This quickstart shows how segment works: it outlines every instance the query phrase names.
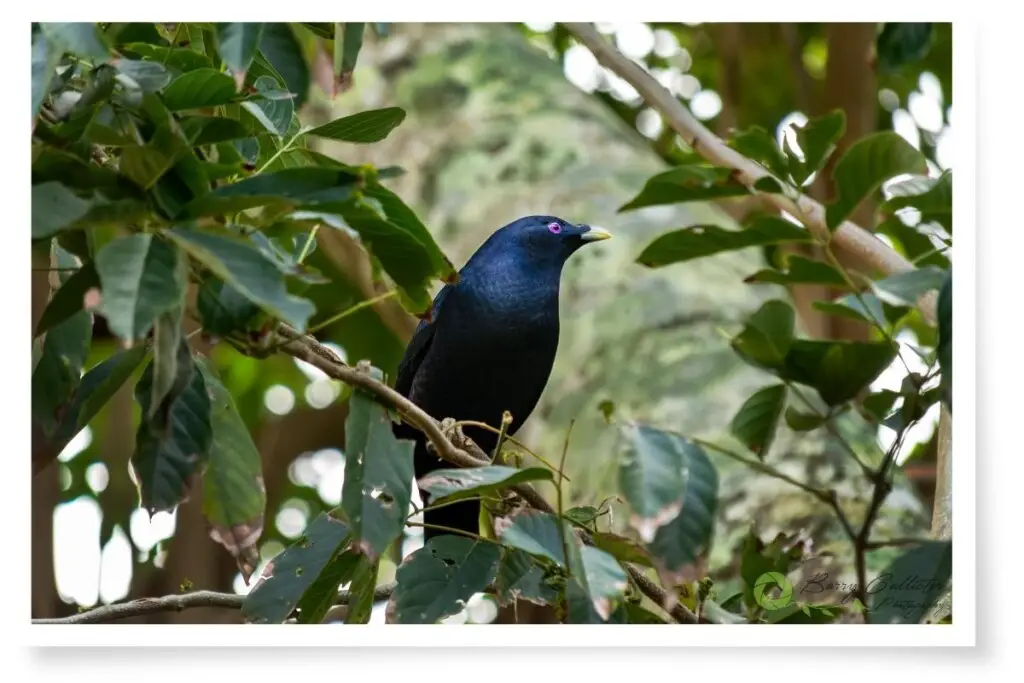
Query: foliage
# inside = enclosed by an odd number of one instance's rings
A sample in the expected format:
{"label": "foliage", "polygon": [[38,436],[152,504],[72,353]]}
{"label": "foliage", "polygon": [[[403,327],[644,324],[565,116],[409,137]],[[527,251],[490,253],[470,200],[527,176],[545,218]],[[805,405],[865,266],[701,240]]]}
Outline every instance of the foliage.
{"label": "foliage", "polygon": [[[349,164],[310,149],[311,136],[358,145],[382,141],[406,120],[398,106],[359,112],[310,128],[298,114],[310,92],[310,44],[332,56],[335,95],[350,87],[364,37],[365,24],[187,24],[42,24],[33,26],[32,246],[63,274],[34,333],[32,428],[52,458],[124,386],[130,386],[139,413],[131,467],[141,506],[150,511],[174,509],[197,491],[213,538],[233,556],[247,582],[256,570],[267,507],[259,449],[215,362],[192,348],[196,331],[230,346],[252,374],[272,371],[276,351],[340,313],[322,305],[328,289],[351,290],[345,274],[312,265],[320,231],[339,231],[362,248],[377,286],[417,317],[428,315],[433,288],[458,276],[422,219],[386,183],[390,174],[374,166]],[[843,291],[839,299],[815,302],[819,311],[864,322],[871,330],[868,340],[837,340],[801,335],[791,303],[774,297],[728,332],[728,348],[769,382],[733,408],[730,432],[744,452],[657,423],[605,414],[620,434],[616,457],[618,492],[632,531],[602,527],[602,508],[563,508],[561,468],[513,465],[509,456],[472,468],[439,470],[415,483],[438,506],[469,498],[481,499],[492,525],[480,534],[439,536],[405,557],[395,571],[394,616],[399,623],[434,623],[458,613],[475,594],[489,590],[504,605],[517,599],[553,606],[562,621],[574,623],[666,623],[676,618],[672,601],[703,622],[838,622],[866,609],[870,620],[920,622],[938,602],[951,572],[949,541],[916,543],[892,558],[890,575],[929,573],[930,583],[911,609],[869,596],[863,558],[888,542],[871,535],[875,518],[900,467],[895,456],[907,433],[939,399],[951,407],[951,238],[927,255],[925,223],[936,222],[952,235],[952,172],[930,178],[927,156],[890,131],[858,139],[833,160],[846,123],[840,111],[809,120],[795,134],[800,153],[754,124],[730,135],[729,146],[769,169],[775,180],[752,187],[694,153],[665,153],[675,165],[649,179],[620,210],[773,193],[795,197],[824,172],[837,190],[825,213],[833,231],[863,202],[890,188],[881,212],[905,252],[939,257],[922,268],[891,276],[852,270],[831,257],[831,241],[780,215],[753,214],[736,229],[704,224],[680,227],[655,237],[634,259],[643,268],[666,268],[742,249],[815,246],[823,259],[796,256],[745,278],[754,287],[818,283]],[[414,517],[412,444],[392,436],[393,406],[365,386],[349,388],[340,504],[314,518],[298,538],[263,567],[242,608],[247,621],[319,623],[346,590],[348,623],[366,623],[383,564]],[[716,456],[737,460],[762,476],[784,480],[831,507],[860,560],[853,602],[836,605],[785,599],[787,575],[805,556],[800,540],[748,538],[740,558],[741,590],[724,596],[706,573],[720,500]],[[868,512],[856,524],[832,491],[817,490],[774,467],[772,446],[783,421],[794,431],[826,430],[872,492]],[[910,377],[901,392],[872,392],[872,384],[905,350],[894,339],[908,328],[917,332],[928,373]],[[889,70],[923,57],[932,33],[884,29],[878,47]],[[845,441],[838,426],[846,417],[893,429],[894,445],[878,458]],[[520,505],[523,485],[558,488],[556,510]],[[123,348],[89,364],[98,318]],[[922,296],[939,295],[935,324],[910,313]],[[365,363],[356,369],[375,383],[387,383],[381,368]],[[656,604],[637,571],[673,600]],[[917,226],[902,221],[910,209],[921,215]],[[339,312],[355,318],[365,300]]]}

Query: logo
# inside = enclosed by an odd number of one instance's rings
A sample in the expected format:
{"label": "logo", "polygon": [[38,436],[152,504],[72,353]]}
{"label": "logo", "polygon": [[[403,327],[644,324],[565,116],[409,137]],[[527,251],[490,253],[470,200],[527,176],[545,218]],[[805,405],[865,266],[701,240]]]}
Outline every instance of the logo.
{"label": "logo", "polygon": [[[753,595],[756,603],[764,609],[770,611],[774,611],[788,606],[793,601],[793,586],[786,576],[778,572],[769,571],[759,576],[753,587]],[[773,598],[772,589],[778,589],[778,595]]]}

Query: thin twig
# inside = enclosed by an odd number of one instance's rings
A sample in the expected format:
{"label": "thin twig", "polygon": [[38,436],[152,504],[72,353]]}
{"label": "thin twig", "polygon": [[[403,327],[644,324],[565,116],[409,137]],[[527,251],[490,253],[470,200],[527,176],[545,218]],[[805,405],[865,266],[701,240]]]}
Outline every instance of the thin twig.
{"label": "thin twig", "polygon": [[[105,605],[63,618],[47,618],[33,619],[32,624],[70,624],[103,623],[163,612],[181,611],[185,609],[201,607],[215,607],[231,609],[242,609],[246,595],[233,594],[204,590],[153,598],[143,598],[121,603],[114,603]],[[388,600],[397,585],[392,582],[378,587],[374,590],[374,601]],[[348,604],[352,594],[348,591],[342,591],[338,596],[334,604]]]}
{"label": "thin twig", "polygon": [[558,527],[563,554],[566,565],[567,577],[571,579],[571,570],[569,560],[568,543],[563,515],[564,515],[563,497],[564,469],[566,459],[571,435],[575,420],[571,420],[566,433],[558,471],[557,492],[557,501]]}
{"label": "thin twig", "polygon": [[[599,63],[612,71],[636,89],[648,106],[661,114],[667,122],[695,152],[714,164],[730,168],[736,172],[738,182],[752,189],[759,179],[771,176],[767,169],[729,147],[695,118],[689,110],[668,90],[640,66],[623,55],[589,23],[563,23],[567,30],[576,36],[593,54]],[[795,200],[781,194],[767,193],[764,198],[778,209],[802,219],[810,232],[822,243],[833,241],[841,247],[886,274],[895,274],[914,270],[913,264],[866,230],[851,221],[845,221],[832,232],[827,226],[824,206],[801,193]],[[927,321],[935,324],[937,295],[930,293],[918,299],[918,305]]]}

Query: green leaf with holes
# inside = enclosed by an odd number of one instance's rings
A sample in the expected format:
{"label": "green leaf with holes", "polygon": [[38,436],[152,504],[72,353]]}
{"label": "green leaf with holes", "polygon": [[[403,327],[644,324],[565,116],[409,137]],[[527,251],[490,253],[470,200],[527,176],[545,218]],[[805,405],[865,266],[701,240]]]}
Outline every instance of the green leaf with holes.
{"label": "green leaf with holes", "polygon": [[214,274],[246,296],[268,313],[279,318],[300,331],[304,330],[315,309],[310,301],[289,294],[281,271],[251,244],[228,236],[178,226],[167,232],[167,236],[194,258],[211,270]]}
{"label": "green leaf with holes", "polygon": [[495,578],[501,556],[501,548],[496,544],[453,535],[433,537],[427,544],[407,557],[398,568],[396,574],[397,585],[394,595],[396,606],[395,616],[398,623],[413,624],[433,624],[444,618],[458,613],[473,595],[484,590]]}
{"label": "green leaf with holes", "polygon": [[743,230],[731,230],[712,225],[699,225],[668,232],[658,237],[645,248],[636,260],[640,264],[650,268],[656,268],[722,253],[746,249],[751,247],[785,243],[807,243],[813,241],[811,234],[805,229],[781,218],[762,216],[750,222]]}
{"label": "green leaf with holes", "polygon": [[348,525],[329,512],[320,514],[309,525],[301,537],[283,551],[265,567],[259,579],[243,602],[242,612],[247,621],[254,623],[283,623],[299,604],[322,604],[328,595],[331,605],[345,572],[337,572],[338,566],[333,567],[339,582],[318,580],[343,551],[349,537]]}
{"label": "green leaf with holes", "polygon": [[345,471],[342,495],[342,505],[351,526],[353,542],[358,550],[372,559],[376,559],[401,534],[410,505],[412,480],[414,476],[413,463],[414,441],[397,439],[392,432],[392,424],[387,410],[362,391],[354,391],[349,404],[349,412],[346,420]]}
{"label": "green leaf with holes", "polygon": [[211,424],[213,435],[209,450],[208,464],[203,475],[203,513],[209,525],[211,537],[225,548],[236,560],[247,583],[259,560],[258,542],[263,532],[266,497],[260,456],[249,430],[239,414],[231,395],[218,377],[211,363],[204,359],[198,359],[197,363],[211,396]]}
{"label": "green leaf with holes", "polygon": [[311,130],[307,134],[334,140],[357,143],[371,143],[383,140],[405,119],[406,113],[401,107],[389,107],[381,109],[365,111],[338,119]]}
{"label": "green leaf with holes", "polygon": [[115,239],[107,244],[96,254],[95,265],[101,283],[103,300],[98,310],[107,320],[112,332],[125,340],[136,340],[144,337],[151,328],[157,317],[179,305],[188,284],[184,258],[172,243],[150,234],[141,233]]}
{"label": "green leaf with holes", "polygon": [[786,404],[787,390],[785,384],[778,384],[761,389],[746,400],[730,423],[730,432],[760,459],[764,460],[774,438]]}
{"label": "green leaf with holes", "polygon": [[517,484],[534,481],[553,481],[554,475],[550,469],[538,467],[518,469],[504,466],[482,466],[484,467],[443,469],[433,471],[418,481],[419,489],[430,494],[432,503],[480,496],[511,487]]}
{"label": "green leaf with holes", "polygon": [[851,146],[837,163],[833,175],[837,198],[826,210],[826,221],[829,229],[834,230],[855,211],[860,204],[876,192],[885,181],[902,174],[927,173],[927,167],[924,155],[898,134],[890,130],[872,134],[860,139]]}

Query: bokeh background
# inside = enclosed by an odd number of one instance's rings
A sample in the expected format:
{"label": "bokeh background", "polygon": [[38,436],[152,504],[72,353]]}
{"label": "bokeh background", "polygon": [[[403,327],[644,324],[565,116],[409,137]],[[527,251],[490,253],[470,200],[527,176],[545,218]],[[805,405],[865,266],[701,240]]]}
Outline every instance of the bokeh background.
{"label": "bokeh background", "polygon": [[[567,462],[572,504],[607,505],[616,526],[614,435],[600,407],[613,401],[615,412],[720,441],[735,410],[766,378],[738,362],[725,337],[767,297],[793,297],[804,329],[820,336],[851,337],[866,332],[808,308],[816,292],[743,284],[742,279],[762,267],[767,254],[753,250],[651,271],[633,263],[643,246],[664,230],[700,222],[730,225],[757,207],[747,201],[661,206],[619,215],[617,209],[685,150],[677,137],[625,82],[603,68],[561,28],[547,24],[391,24],[386,39],[367,33],[352,89],[332,100],[314,81],[302,118],[311,125],[368,108],[397,105],[409,116],[385,141],[366,147],[321,141],[319,150],[349,163],[399,165],[407,172],[390,184],[415,209],[456,264],[460,266],[491,231],[525,214],[545,213],[609,229],[616,238],[579,252],[568,265],[562,286],[562,337],[555,368],[541,403],[518,437],[538,453],[559,454],[570,421],[575,421]],[[900,37],[884,24],[632,24],[597,24],[625,55],[641,62],[719,135],[757,124],[782,139],[791,125],[837,107],[846,111],[847,133],[839,148],[874,130],[892,129],[927,154],[933,173],[952,168],[951,26],[904,25]],[[127,384],[101,413],[33,483],[32,616],[60,616],[110,601],[178,592],[183,587],[242,592],[248,590],[232,558],[208,537],[198,496],[172,513],[150,515],[139,507],[129,468],[138,411]],[[311,367],[284,355],[259,362],[222,345],[196,342],[216,363],[262,455],[268,499],[260,568],[297,536],[317,513],[341,502],[346,388]],[[721,461],[722,503],[711,565],[717,580],[731,581],[738,544],[753,524],[762,537],[802,530],[841,568],[844,550],[830,516],[800,492]],[[317,335],[350,362],[366,358],[392,376],[416,321],[389,299],[367,308]],[[933,490],[935,413],[914,430],[900,458],[909,464],[882,514],[884,523],[914,532],[928,527]],[[310,290],[320,310],[338,310],[375,295],[362,251],[340,231],[322,231],[311,263],[346,284]],[[825,440],[789,433],[783,425],[773,456],[780,470],[851,493],[846,463]],[[241,619],[231,610],[196,609],[147,617],[146,621],[221,622]],[[116,346],[97,315],[92,366]],[[482,599],[450,621],[490,621],[496,610]],[[849,435],[865,448],[887,447],[892,434],[859,432],[854,424]],[[34,321],[45,306],[45,273],[33,275]],[[908,369],[898,362],[875,385],[897,390]],[[381,562],[380,582],[392,580],[398,551]],[[401,556],[421,546],[420,530],[410,528]],[[855,216],[862,225],[873,224],[870,205]],[[375,608],[373,623],[384,622],[383,603]],[[814,187],[819,199],[829,198],[827,185]],[[914,344],[914,332],[908,329],[899,341]]]}

